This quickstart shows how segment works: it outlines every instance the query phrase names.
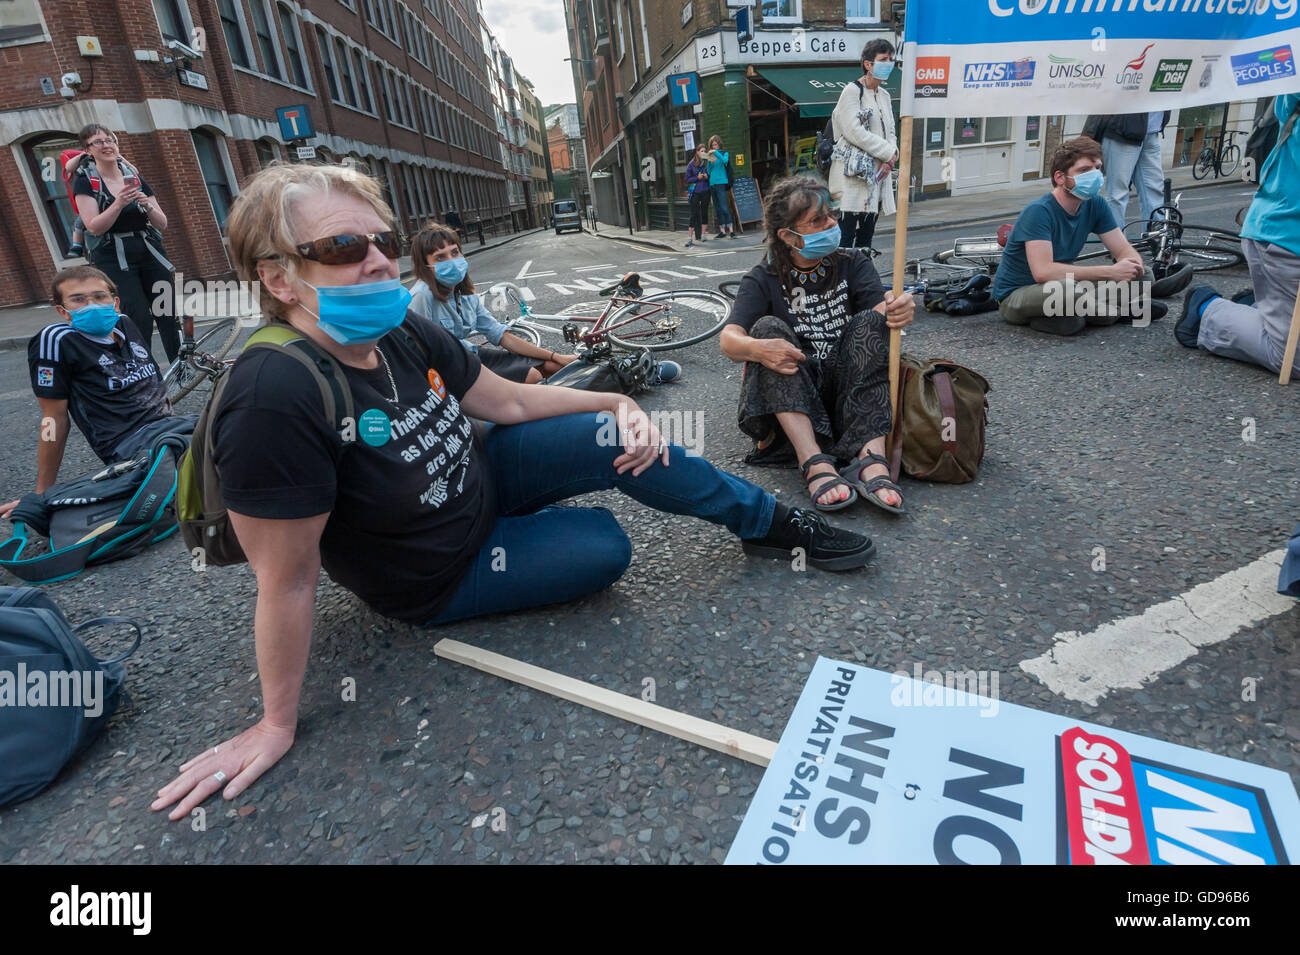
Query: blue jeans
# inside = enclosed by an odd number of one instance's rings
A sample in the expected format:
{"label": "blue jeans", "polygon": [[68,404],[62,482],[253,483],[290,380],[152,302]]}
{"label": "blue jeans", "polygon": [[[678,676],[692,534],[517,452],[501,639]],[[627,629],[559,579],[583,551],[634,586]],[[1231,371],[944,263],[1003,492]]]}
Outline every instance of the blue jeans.
{"label": "blue jeans", "polygon": [[1163,180],[1161,136],[1158,132],[1146,135],[1142,144],[1133,144],[1108,136],[1103,139],[1103,164],[1105,175],[1104,196],[1121,229],[1125,225],[1131,185],[1136,188],[1142,217],[1149,220],[1153,210],[1163,204]]}
{"label": "blue jeans", "polygon": [[719,231],[722,231],[723,227],[732,225],[732,218],[728,205],[728,191],[726,185],[710,185],[710,192],[712,196]]}
{"label": "blue jeans", "polygon": [[490,427],[484,444],[496,494],[498,517],[493,530],[449,604],[429,625],[438,625],[485,614],[507,612],[580,598],[612,585],[626,570],[631,560],[631,543],[611,513],[605,508],[552,507],[557,502],[581,494],[614,488],[643,504],[661,511],[692,516],[724,526],[742,539],[763,537],[770,531],[776,500],[756,485],[718,469],[702,457],[688,455],[683,447],[670,444],[668,468],[657,462],[639,476],[616,473],[612,462],[623,453],[617,442],[599,440],[620,435],[607,413],[562,416],[518,425]]}

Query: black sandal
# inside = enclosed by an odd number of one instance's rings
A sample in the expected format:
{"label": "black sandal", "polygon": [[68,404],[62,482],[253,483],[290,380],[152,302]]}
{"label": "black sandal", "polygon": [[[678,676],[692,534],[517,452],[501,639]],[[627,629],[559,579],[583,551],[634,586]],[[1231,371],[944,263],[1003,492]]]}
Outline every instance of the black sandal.
{"label": "black sandal", "polygon": [[895,507],[884,502],[874,493],[881,489],[892,490],[902,499],[903,495],[900,487],[885,475],[879,476],[866,481],[861,480],[861,472],[864,467],[877,464],[889,467],[887,458],[873,452],[868,452],[866,456],[856,459],[839,472],[867,501],[888,512],[896,514],[906,513],[903,506]]}
{"label": "black sandal", "polygon": [[[812,466],[821,463],[828,463],[835,467],[835,458],[827,454],[815,454],[799,465],[806,484],[813,479],[825,479],[815,487],[810,487],[809,492],[814,508],[823,512],[831,512],[845,509],[857,501],[858,493],[854,488],[853,483],[842,476],[824,475],[816,475],[810,478],[809,471]],[[847,486],[850,490],[850,496],[845,500],[831,504],[824,505],[818,500],[822,495],[838,486]]]}

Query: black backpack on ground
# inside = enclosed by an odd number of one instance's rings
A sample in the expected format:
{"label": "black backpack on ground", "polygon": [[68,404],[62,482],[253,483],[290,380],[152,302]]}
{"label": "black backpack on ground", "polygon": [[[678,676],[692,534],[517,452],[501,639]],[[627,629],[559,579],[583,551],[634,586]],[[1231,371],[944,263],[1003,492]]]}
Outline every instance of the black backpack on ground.
{"label": "black backpack on ground", "polygon": [[[96,618],[71,627],[56,605],[42,590],[29,587],[0,587],[0,807],[30,798],[45,789],[71,759],[91,744],[103,729],[119,703],[125,672],[122,662],[138,648],[142,635],[138,623],[123,617]],[[101,661],[77,637],[83,630],[109,624],[126,624],[136,629],[135,643],[123,654]]]}

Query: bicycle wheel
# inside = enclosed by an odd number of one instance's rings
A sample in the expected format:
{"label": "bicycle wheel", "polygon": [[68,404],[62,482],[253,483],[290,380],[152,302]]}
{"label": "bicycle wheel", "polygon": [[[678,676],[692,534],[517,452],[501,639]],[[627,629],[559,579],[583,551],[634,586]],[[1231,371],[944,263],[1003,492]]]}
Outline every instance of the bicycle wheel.
{"label": "bicycle wheel", "polygon": [[710,290],[687,289],[668,291],[645,296],[636,302],[624,306],[609,317],[607,339],[622,348],[635,350],[643,348],[653,352],[666,351],[683,348],[711,337],[720,331],[731,313],[731,301],[721,294]]}
{"label": "bicycle wheel", "polygon": [[1193,168],[1193,176],[1195,180],[1200,180],[1206,177],[1214,168],[1214,154],[1206,147],[1198,156]]}
{"label": "bicycle wheel", "polygon": [[1234,144],[1227,147],[1223,150],[1220,159],[1220,166],[1221,174],[1225,177],[1230,177],[1237,169],[1241,161],[1241,152],[1240,148]]}
{"label": "bicycle wheel", "polygon": [[520,324],[508,325],[508,331],[512,334],[522,339],[535,346],[541,346],[541,337],[538,331],[534,328],[528,325]]}
{"label": "bicycle wheel", "polygon": [[1208,238],[1200,240],[1193,236],[1190,241],[1185,231],[1183,238],[1176,243],[1174,253],[1177,261],[1190,265],[1195,272],[1211,271],[1239,266],[1244,262],[1244,256],[1240,248],[1220,241],[1213,241]]}
{"label": "bicycle wheel", "polygon": [[718,290],[729,299],[735,301],[741,280],[736,279],[722,282],[718,285]]}
{"label": "bicycle wheel", "polygon": [[178,357],[164,372],[162,379],[169,400],[173,405],[186,396],[202,383],[211,380],[209,373],[195,366],[190,359],[196,355],[211,363],[219,362],[232,348],[240,333],[240,321],[234,316],[218,320],[195,341],[189,357]]}

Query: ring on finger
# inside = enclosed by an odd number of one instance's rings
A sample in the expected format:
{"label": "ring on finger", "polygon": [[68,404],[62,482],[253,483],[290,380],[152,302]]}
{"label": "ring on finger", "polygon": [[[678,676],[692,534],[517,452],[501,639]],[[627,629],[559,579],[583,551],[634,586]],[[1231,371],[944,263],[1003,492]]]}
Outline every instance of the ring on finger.
{"label": "ring on finger", "polygon": [[223,771],[219,770],[214,773],[213,778],[217,780],[219,783],[223,783],[227,779],[226,775]]}
{"label": "ring on finger", "polygon": [[219,747],[218,746],[214,746],[212,750],[212,755],[217,755],[219,751]]}

